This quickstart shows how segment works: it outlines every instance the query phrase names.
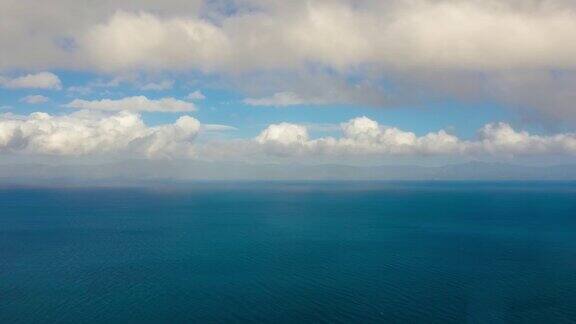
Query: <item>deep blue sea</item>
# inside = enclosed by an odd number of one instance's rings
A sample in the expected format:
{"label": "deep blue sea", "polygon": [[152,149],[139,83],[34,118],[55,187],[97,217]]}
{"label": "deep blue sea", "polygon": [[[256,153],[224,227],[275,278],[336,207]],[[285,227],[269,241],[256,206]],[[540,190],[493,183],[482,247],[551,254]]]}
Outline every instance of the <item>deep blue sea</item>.
{"label": "deep blue sea", "polygon": [[155,185],[139,188],[0,188],[0,323],[226,323],[231,322],[308,323],[576,323],[576,183],[402,182],[398,183],[328,182],[246,183]]}

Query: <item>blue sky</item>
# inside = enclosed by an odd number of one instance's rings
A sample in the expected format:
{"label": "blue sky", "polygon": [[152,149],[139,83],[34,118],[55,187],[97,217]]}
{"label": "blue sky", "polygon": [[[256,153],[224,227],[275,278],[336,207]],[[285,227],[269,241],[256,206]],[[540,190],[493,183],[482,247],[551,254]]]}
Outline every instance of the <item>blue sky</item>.
{"label": "blue sky", "polygon": [[[169,89],[159,90],[143,90],[130,82],[123,82],[116,86],[92,87],[91,93],[77,93],[70,88],[88,86],[92,82],[98,81],[104,83],[111,81],[113,77],[82,72],[55,71],[61,80],[63,89],[59,91],[40,89],[0,89],[1,106],[11,107],[9,111],[19,114],[28,114],[40,110],[53,114],[66,114],[74,110],[64,106],[77,97],[88,100],[113,99],[142,95],[152,99],[171,97],[187,100],[187,96],[194,91],[200,91],[206,98],[196,102],[198,109],[192,114],[205,123],[230,125],[237,128],[236,134],[240,137],[253,137],[269,124],[281,122],[312,124],[325,127],[312,128],[312,132],[335,133],[330,127],[359,116],[365,116],[384,125],[408,129],[419,135],[447,128],[465,138],[473,138],[480,127],[490,122],[505,121],[531,129],[538,128],[524,122],[504,107],[493,102],[469,102],[450,100],[438,100],[402,106],[381,108],[367,105],[341,104],[312,105],[306,104],[283,107],[269,107],[250,106],[242,101],[247,97],[233,89],[212,86],[213,81],[207,81],[209,87],[202,87],[203,82],[202,77],[194,77],[193,84],[185,77],[180,77]],[[171,113],[151,112],[142,114],[145,121],[151,126],[173,122],[184,113]],[[40,105],[23,102],[23,98],[30,95],[43,95],[51,100]],[[162,80],[175,80],[163,76]]]}

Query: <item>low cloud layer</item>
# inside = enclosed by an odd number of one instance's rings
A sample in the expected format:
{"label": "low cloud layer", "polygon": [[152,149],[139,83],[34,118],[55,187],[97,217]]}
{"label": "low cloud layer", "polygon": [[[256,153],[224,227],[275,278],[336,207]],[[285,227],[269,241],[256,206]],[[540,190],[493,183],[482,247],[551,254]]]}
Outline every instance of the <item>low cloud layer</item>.
{"label": "low cloud layer", "polygon": [[507,158],[518,156],[559,155],[576,156],[576,133],[566,133],[547,136],[534,135],[524,131],[517,131],[505,123],[488,124],[481,128],[476,139],[464,140],[443,130],[419,136],[412,132],[392,127],[384,127],[366,117],[355,118],[341,124],[341,136],[311,138],[305,125],[282,123],[269,125],[253,139],[235,139],[195,143],[195,139],[201,131],[224,131],[235,129],[228,126],[211,124],[203,125],[193,117],[183,116],[177,119],[175,123],[151,127],[146,125],[137,113],[126,111],[114,113],[103,113],[91,111],[79,111],[71,114],[57,116],[39,112],[24,116],[7,113],[0,116],[0,153],[13,154],[77,156],[83,155],[140,156],[152,158],[188,158],[214,160],[250,160],[254,162],[271,158],[293,160],[319,157],[350,158],[402,156],[425,157],[429,156],[478,157],[489,156]]}
{"label": "low cloud layer", "polygon": [[429,156],[438,155],[479,157],[485,155],[508,157],[520,155],[542,155],[551,154],[572,155],[576,154],[576,134],[570,133],[547,136],[532,135],[527,132],[514,130],[509,124],[501,123],[487,124],[479,130],[477,138],[473,140],[463,140],[443,130],[432,132],[422,136],[418,136],[413,132],[401,130],[394,127],[382,127],[376,122],[365,117],[360,117],[341,124],[342,137],[325,137],[310,139],[306,126],[286,123],[270,125],[256,137],[256,142],[263,146],[268,153],[282,156],[313,155],[355,156],[376,155],[385,156],[396,155]]}

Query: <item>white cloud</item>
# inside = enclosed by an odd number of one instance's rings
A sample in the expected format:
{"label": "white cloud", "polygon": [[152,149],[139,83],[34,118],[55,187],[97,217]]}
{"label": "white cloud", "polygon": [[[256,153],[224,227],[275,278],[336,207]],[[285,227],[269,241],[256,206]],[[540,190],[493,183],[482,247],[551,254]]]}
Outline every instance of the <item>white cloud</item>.
{"label": "white cloud", "polygon": [[189,157],[193,155],[193,141],[200,129],[200,123],[194,118],[187,116],[180,117],[175,123],[153,127],[146,126],[139,115],[131,112],[120,112],[112,115],[85,111],[80,111],[69,115],[55,116],[39,112],[24,116],[9,114],[0,115],[0,152],[59,155],[119,154],[132,154],[143,155],[151,158],[180,156]]}
{"label": "white cloud", "polygon": [[100,70],[124,70],[136,68],[148,68],[171,69],[182,67],[197,68],[203,70],[209,70],[217,65],[227,56],[228,39],[226,35],[216,26],[206,21],[195,18],[190,19],[178,18],[163,19],[151,14],[142,12],[134,13],[118,11],[106,23],[95,26],[80,40],[86,55]]}
{"label": "white cloud", "polygon": [[329,137],[323,137],[315,139],[309,139],[306,127],[301,125],[283,123],[271,125],[255,138],[256,143],[264,144],[266,149],[273,153],[281,152],[282,155],[297,155],[301,154],[320,155],[379,155],[457,154],[465,144],[454,136],[442,131],[428,134],[422,137],[418,137],[413,133],[390,127],[382,127],[376,122],[365,117],[360,117],[341,124],[341,128],[343,136],[339,138]]}
{"label": "white cloud", "polygon": [[480,141],[473,144],[473,149],[492,154],[516,155],[527,154],[576,154],[576,133],[571,133],[559,134],[547,136],[532,135],[525,131],[516,131],[508,124],[502,123],[489,124],[483,127],[479,132]]}
{"label": "white cloud", "polygon": [[392,127],[385,127],[365,117],[355,118],[341,124],[342,136],[311,138],[305,125],[286,123],[271,124],[253,139],[223,139],[194,144],[195,137],[202,131],[218,132],[236,129],[228,126],[215,124],[201,125],[199,121],[189,116],[180,117],[175,123],[150,127],[145,124],[139,114],[127,111],[112,113],[89,111],[79,111],[71,114],[58,116],[40,112],[24,116],[8,113],[0,114],[0,151],[5,154],[58,155],[70,156],[89,155],[125,156],[134,155],[152,158],[191,158],[215,160],[245,160],[256,162],[279,158],[297,161],[312,161],[317,158],[326,158],[330,160],[377,158],[408,156],[415,157],[432,156],[485,158],[490,157],[507,159],[522,156],[563,155],[576,156],[576,133],[566,133],[543,136],[515,130],[506,123],[489,124],[480,129],[477,139],[463,140],[443,130],[419,136],[412,132]]}
{"label": "white cloud", "polygon": [[23,102],[30,104],[39,104],[48,102],[50,100],[48,97],[41,95],[30,95],[21,99],[20,101]]}
{"label": "white cloud", "polygon": [[519,5],[517,1],[433,1],[429,0],[409,1],[362,1],[354,4],[343,1],[308,2],[300,1],[285,5],[275,1],[273,5],[253,3],[258,10],[231,16],[223,16],[219,22],[204,20],[195,15],[167,17],[141,12],[118,11],[105,23],[92,27],[80,42],[82,48],[95,64],[101,69],[160,68],[197,68],[201,70],[223,70],[273,68],[292,68],[314,62],[339,69],[366,64],[406,68],[452,68],[469,70],[530,68],[575,68],[576,46],[570,45],[576,30],[573,7],[553,6],[560,1],[548,1],[551,5]]}
{"label": "white cloud", "polygon": [[24,88],[33,89],[43,89],[60,90],[62,87],[61,82],[57,75],[50,72],[41,72],[34,74],[29,74],[22,76],[13,78],[1,77],[0,75],[0,86],[10,89],[20,89]]}
{"label": "white cloud", "polygon": [[204,94],[199,90],[196,90],[188,95],[187,98],[194,101],[195,100],[204,100],[206,98]]}
{"label": "white cloud", "polygon": [[524,131],[518,132],[506,123],[488,124],[480,130],[478,138],[472,141],[463,140],[442,130],[419,136],[412,132],[402,130],[392,127],[383,127],[376,122],[365,117],[360,117],[341,124],[342,136],[338,138],[330,137],[323,137],[310,140],[306,127],[302,125],[284,123],[270,125],[254,139],[254,143],[260,145],[262,150],[268,154],[283,156],[353,156],[378,155],[382,156],[397,155],[423,155],[481,156],[486,155],[507,157],[519,155],[532,155],[553,154],[576,155],[576,134],[572,133],[559,134],[548,136],[532,135]]}
{"label": "white cloud", "polygon": [[288,123],[282,123],[278,124],[273,124],[269,126],[264,130],[255,138],[257,142],[263,144],[267,143],[271,143],[283,145],[287,145],[298,144],[302,145],[308,142],[309,136],[306,127],[300,125]]}
{"label": "white cloud", "polygon": [[134,96],[115,100],[111,99],[94,100],[90,101],[88,100],[76,99],[66,105],[66,107],[81,109],[113,111],[121,111],[125,110],[130,111],[145,111],[168,112],[190,112],[196,110],[194,103],[183,101],[173,98],[149,99],[144,96]]}
{"label": "white cloud", "polygon": [[179,157],[192,157],[194,153],[194,149],[192,143],[200,129],[200,125],[199,121],[189,116],[182,116],[174,124],[158,126],[150,129],[144,136],[134,139],[130,144],[136,152],[142,152],[149,157],[159,157],[168,158],[176,156]]}
{"label": "white cloud", "polygon": [[[576,32],[576,4],[570,0],[409,0],[390,0],[270,1],[252,0],[232,1],[233,10],[218,1],[105,1],[89,8],[81,1],[62,0],[55,3],[22,0],[0,2],[0,43],[3,47],[0,71],[39,71],[49,69],[104,71],[114,74],[138,71],[161,73],[167,70],[180,72],[201,71],[231,79],[243,75],[267,74],[279,78],[320,70],[347,80],[378,80],[383,77],[392,90],[403,92],[391,94],[392,98],[414,99],[414,94],[429,89],[434,96],[439,83],[459,89],[447,92],[452,96],[462,96],[464,84],[477,83],[476,89],[487,90],[479,96],[523,107],[527,106],[555,117],[576,116],[572,108],[574,83],[565,81],[565,75],[574,80],[576,64],[576,45],[573,39]],[[279,86],[261,93],[248,92],[246,96],[254,100],[270,99],[277,93],[296,93],[283,102],[299,102],[319,98],[323,101],[364,103],[363,90],[352,96],[320,95],[299,90],[295,87]],[[519,83],[501,80],[516,76],[525,72],[551,74]],[[371,103],[381,104],[380,96],[372,96]],[[423,78],[432,82],[416,83]],[[254,86],[269,86],[262,83]]]}
{"label": "white cloud", "polygon": [[159,82],[154,82],[148,83],[142,86],[140,90],[145,90],[160,91],[167,90],[172,88],[174,84],[174,80],[163,80]]}
{"label": "white cloud", "polygon": [[239,130],[235,127],[226,125],[216,124],[206,124],[201,126],[203,131],[214,132],[219,132],[232,131]]}
{"label": "white cloud", "polygon": [[245,104],[253,106],[266,106],[283,107],[297,105],[320,105],[329,103],[329,101],[323,99],[317,98],[310,98],[306,99],[297,94],[293,92],[278,92],[269,97],[257,98],[249,98],[242,100]]}

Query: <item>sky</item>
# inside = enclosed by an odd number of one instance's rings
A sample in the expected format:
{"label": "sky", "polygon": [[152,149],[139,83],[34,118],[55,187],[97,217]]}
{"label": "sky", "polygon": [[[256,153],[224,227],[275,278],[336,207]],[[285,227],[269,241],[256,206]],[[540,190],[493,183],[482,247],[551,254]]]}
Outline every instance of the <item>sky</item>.
{"label": "sky", "polygon": [[576,163],[576,4],[568,0],[297,0],[222,0],[110,1],[62,0],[49,1],[1,0],[0,13],[0,160],[33,162],[47,160],[65,163],[77,160],[107,161],[120,159],[234,161],[253,163],[419,164],[424,165],[483,160],[541,165]]}

